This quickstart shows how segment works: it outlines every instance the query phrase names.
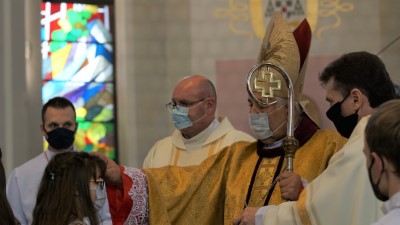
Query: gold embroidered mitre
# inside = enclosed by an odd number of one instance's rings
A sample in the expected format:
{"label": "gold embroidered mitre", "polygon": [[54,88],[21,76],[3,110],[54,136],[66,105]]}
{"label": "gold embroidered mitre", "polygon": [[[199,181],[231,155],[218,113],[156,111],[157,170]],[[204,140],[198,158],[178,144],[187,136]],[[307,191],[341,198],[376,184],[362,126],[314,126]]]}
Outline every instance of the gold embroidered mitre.
{"label": "gold embroidered mitre", "polygon": [[[307,20],[304,20],[292,33],[287,23],[283,19],[281,13],[276,12],[270,21],[263,39],[257,63],[270,63],[278,66],[288,74],[293,84],[295,101],[300,101],[304,80],[307,59],[311,41],[311,30]],[[288,98],[288,88],[285,80],[280,71],[273,67],[262,66],[251,74],[249,74],[250,78],[248,84],[248,91],[253,93],[254,97],[265,104],[269,104],[275,97]]]}

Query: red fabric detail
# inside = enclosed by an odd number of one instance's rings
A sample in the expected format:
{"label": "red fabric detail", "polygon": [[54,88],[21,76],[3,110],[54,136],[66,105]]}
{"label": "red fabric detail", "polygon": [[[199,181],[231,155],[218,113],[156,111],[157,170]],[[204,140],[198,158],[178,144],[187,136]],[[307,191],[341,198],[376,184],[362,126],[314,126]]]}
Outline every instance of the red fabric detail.
{"label": "red fabric detail", "polygon": [[311,29],[307,20],[305,18],[300,24],[293,32],[294,37],[296,41],[299,50],[300,56],[300,71],[308,55],[311,43],[311,38],[312,36]]}
{"label": "red fabric detail", "polygon": [[296,128],[294,132],[294,136],[299,142],[299,147],[303,146],[309,139],[311,139],[315,132],[320,129],[309,117],[306,113],[302,113],[302,118],[298,127]]}
{"label": "red fabric detail", "polygon": [[128,193],[133,184],[131,178],[125,175],[123,166],[120,166],[121,174],[122,177],[123,189],[118,188],[117,186],[111,185],[106,184],[107,195],[109,204],[110,212],[113,224],[114,225],[123,225],[128,217],[133,204],[131,199]]}

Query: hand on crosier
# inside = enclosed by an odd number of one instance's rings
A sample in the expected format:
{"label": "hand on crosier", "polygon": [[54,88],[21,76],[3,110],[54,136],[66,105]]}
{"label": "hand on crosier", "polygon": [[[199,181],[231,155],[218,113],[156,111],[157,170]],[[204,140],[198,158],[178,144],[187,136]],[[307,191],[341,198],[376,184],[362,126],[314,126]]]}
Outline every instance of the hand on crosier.
{"label": "hand on crosier", "polygon": [[302,185],[301,177],[296,173],[288,171],[283,171],[280,175],[278,179],[280,188],[281,194],[282,199],[287,200],[291,200],[295,201],[298,200],[300,194],[300,190],[301,190],[303,186]]}

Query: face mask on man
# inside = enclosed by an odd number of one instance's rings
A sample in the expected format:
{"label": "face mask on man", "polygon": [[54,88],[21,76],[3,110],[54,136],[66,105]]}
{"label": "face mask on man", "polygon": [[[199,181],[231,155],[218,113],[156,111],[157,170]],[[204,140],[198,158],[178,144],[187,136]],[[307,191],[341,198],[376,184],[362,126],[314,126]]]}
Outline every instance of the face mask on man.
{"label": "face mask on man", "polygon": [[96,199],[94,205],[96,210],[99,211],[102,209],[106,201],[106,193],[104,185],[102,188],[100,185],[96,185]]}
{"label": "face mask on man", "polygon": [[333,122],[338,132],[344,137],[349,138],[351,134],[356,126],[358,122],[358,109],[355,113],[348,116],[342,116],[341,111],[341,107],[342,103],[346,100],[348,96],[347,97],[342,100],[342,101],[338,102],[331,107],[326,113],[327,117]]}
{"label": "face mask on man", "polygon": [[263,140],[268,138],[272,136],[273,134],[274,133],[270,130],[269,123],[268,114],[266,113],[262,113],[258,114],[249,114],[249,122],[250,128],[258,140]]}
{"label": "face mask on man", "polygon": [[[261,113],[257,114],[249,114],[249,124],[250,128],[258,140],[264,140],[272,136],[274,131],[278,130],[280,128],[284,125],[286,121],[283,121],[281,125],[278,126],[275,130],[271,130],[270,127],[269,118],[268,113]],[[284,105],[270,112],[270,114],[280,109],[287,105]]]}
{"label": "face mask on man", "polygon": [[188,115],[189,108],[188,107],[176,106],[174,110],[171,112],[172,118],[174,124],[177,129],[183,129],[192,126],[193,124],[191,120]]}
{"label": "face mask on man", "polygon": [[48,132],[45,131],[47,135],[48,136],[47,141],[51,147],[58,150],[65,149],[69,148],[73,144],[75,137],[74,135],[76,130],[72,131],[66,128],[61,127]]}
{"label": "face mask on man", "polygon": [[201,117],[195,121],[193,123],[189,117],[188,112],[189,114],[189,107],[185,107],[177,105],[176,105],[174,110],[171,112],[172,118],[172,120],[176,128],[181,130],[192,126],[195,123],[201,120],[207,115],[206,113]]}
{"label": "face mask on man", "polygon": [[[383,171],[381,173],[379,178],[378,179],[377,183],[373,183],[371,172],[372,167],[374,163],[374,159],[373,157],[371,164],[368,169],[368,173],[370,182],[373,189],[375,195],[379,200],[383,201],[387,201],[389,199],[388,196],[382,193],[379,188],[379,185]],[[383,164],[383,161],[382,162]]]}

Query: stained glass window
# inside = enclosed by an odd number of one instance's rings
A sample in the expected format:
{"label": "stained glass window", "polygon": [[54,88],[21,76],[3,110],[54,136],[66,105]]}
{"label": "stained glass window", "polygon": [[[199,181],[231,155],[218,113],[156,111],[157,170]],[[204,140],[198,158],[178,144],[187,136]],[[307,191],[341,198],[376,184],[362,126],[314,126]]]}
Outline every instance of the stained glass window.
{"label": "stained glass window", "polygon": [[76,109],[77,120],[79,124],[74,144],[80,150],[88,152],[93,151],[101,152],[113,159],[117,158],[116,146],[115,101],[114,48],[110,5],[104,4],[100,5],[76,3],[61,3],[41,2],[41,40],[42,68],[42,100],[43,104],[53,97],[62,96],[70,100],[74,105]]}

